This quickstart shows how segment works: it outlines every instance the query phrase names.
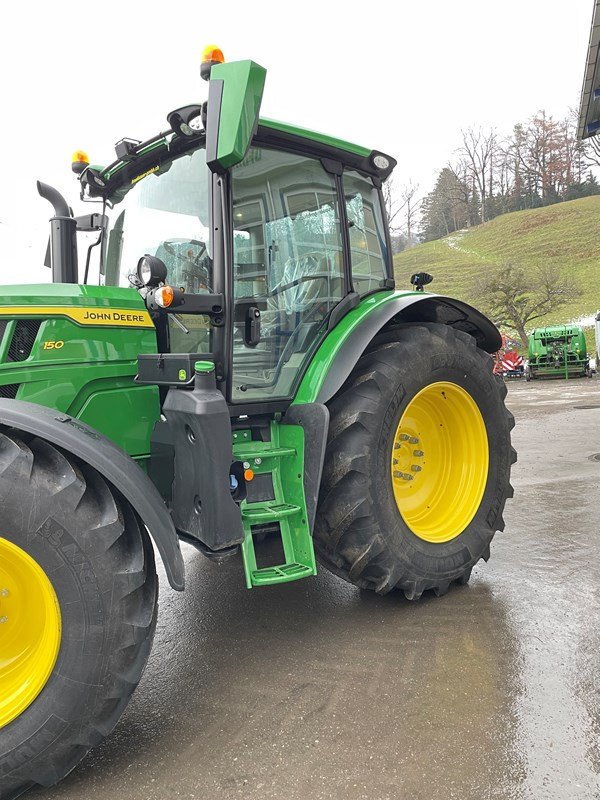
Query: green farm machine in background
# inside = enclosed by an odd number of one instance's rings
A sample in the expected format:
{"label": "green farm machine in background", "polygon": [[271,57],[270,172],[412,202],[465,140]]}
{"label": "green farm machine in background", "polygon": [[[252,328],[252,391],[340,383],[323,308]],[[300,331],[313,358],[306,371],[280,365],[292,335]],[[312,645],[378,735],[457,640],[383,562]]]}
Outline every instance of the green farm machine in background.
{"label": "green farm machine in background", "polygon": [[[266,71],[251,60],[225,64],[220,50],[209,47],[201,64],[209,99],[169,112],[167,129],[145,142],[124,138],[116,146],[116,160],[108,166],[92,166],[81,151],[72,163],[92,213],[75,218],[59,192],[39,183],[40,193],[54,205],[49,248],[52,284],[2,287],[0,312],[0,798],[10,800],[36,784],[55,784],[114,727],[143,672],[156,626],[157,588],[153,541],[173,589],[184,590],[183,540],[211,559],[241,559],[248,588],[282,584],[315,575],[316,561],[351,584],[383,594],[397,588],[412,600],[429,590],[441,596],[453,582],[467,583],[473,565],[489,558],[491,537],[504,526],[502,515],[510,487],[512,415],[504,407],[506,388],[491,370],[501,336],[488,318],[461,301],[421,291],[431,276],[413,275],[414,290],[396,289],[382,187],[396,163],[388,154],[259,116]],[[90,282],[92,247],[78,272],[78,233],[95,236],[101,271],[95,286]],[[254,547],[267,533],[281,541],[281,562],[263,564]]]}
{"label": "green farm machine in background", "polygon": [[529,338],[528,355],[528,364],[526,368],[526,379],[547,378],[565,378],[588,377],[592,376],[584,332],[578,325],[563,325],[535,329]]}

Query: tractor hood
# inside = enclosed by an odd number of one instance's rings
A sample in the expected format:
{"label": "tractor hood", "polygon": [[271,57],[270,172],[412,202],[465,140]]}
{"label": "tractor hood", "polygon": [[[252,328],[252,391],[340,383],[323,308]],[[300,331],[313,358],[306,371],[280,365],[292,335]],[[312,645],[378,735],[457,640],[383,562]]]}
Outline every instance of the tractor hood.
{"label": "tractor hood", "polygon": [[127,288],[70,284],[27,284],[0,287],[0,332],[4,332],[9,322],[24,319],[42,321],[48,319],[66,319],[81,327],[133,327],[155,329],[141,297],[135,289]]}
{"label": "tractor hood", "polygon": [[[31,401],[70,414],[90,424],[136,458],[148,455],[150,432],[159,413],[158,392],[148,387],[136,387],[137,357],[139,353],[155,353],[157,348],[155,327],[142,299],[135,289],[103,286],[82,286],[74,284],[7,285],[0,290],[0,397]],[[124,418],[128,419],[124,436],[121,424]]]}

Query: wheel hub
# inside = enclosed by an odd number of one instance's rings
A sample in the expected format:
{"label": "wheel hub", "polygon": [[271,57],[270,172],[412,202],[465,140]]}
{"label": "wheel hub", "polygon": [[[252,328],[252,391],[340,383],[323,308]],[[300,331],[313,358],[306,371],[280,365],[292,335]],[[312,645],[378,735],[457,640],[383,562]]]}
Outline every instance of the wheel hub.
{"label": "wheel hub", "polygon": [[21,548],[4,538],[0,538],[0,728],[15,720],[37,697],[49,679],[59,652],[61,636],[61,617],[57,598],[49,578],[37,562]]}
{"label": "wheel hub", "polygon": [[487,434],[482,415],[475,401],[465,389],[451,382],[437,382],[425,387],[412,398],[401,417],[393,441],[391,464],[391,478],[394,497],[401,516],[415,535],[429,542],[442,543],[455,538],[470,524],[481,502],[487,480],[489,457]]}

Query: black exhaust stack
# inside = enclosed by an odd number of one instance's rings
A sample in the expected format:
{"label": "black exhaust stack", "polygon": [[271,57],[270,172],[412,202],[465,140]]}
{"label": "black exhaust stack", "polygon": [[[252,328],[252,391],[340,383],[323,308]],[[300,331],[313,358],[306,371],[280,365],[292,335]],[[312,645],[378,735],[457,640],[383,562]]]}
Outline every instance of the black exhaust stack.
{"label": "black exhaust stack", "polygon": [[50,236],[50,261],[53,283],[78,283],[78,273],[77,242],[76,238],[77,222],[72,215],[65,199],[56,189],[38,180],[37,187],[39,194],[53,205],[54,215],[50,220],[51,229]]}

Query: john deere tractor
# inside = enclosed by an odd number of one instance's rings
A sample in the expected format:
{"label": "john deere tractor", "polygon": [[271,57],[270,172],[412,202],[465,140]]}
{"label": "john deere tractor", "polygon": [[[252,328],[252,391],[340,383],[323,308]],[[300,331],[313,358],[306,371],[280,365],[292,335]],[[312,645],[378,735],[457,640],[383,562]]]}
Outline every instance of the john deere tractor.
{"label": "john deere tractor", "polygon": [[[502,515],[510,487],[512,417],[503,404],[506,390],[489,357],[502,345],[498,330],[485,316],[461,301],[422,291],[430,276],[415,275],[412,290],[395,290],[392,256],[381,187],[397,163],[387,154],[259,116],[266,71],[253,61],[225,63],[218,48],[207,49],[200,72],[208,82],[208,100],[169,112],[167,129],[147,141],[120,140],[110,166],[94,166],[79,152],[72,164],[92,213],[75,218],[60,193],[40,183],[40,193],[53,204],[49,250],[52,284],[2,286],[0,304],[0,797],[7,800],[35,785],[51,785],[67,774],[116,724],[142,674],[151,648],[157,613],[155,546],[172,588],[184,590],[183,540],[211,559],[241,558],[248,588],[274,586],[316,575],[316,560],[348,583],[383,594],[397,589],[412,601],[429,591],[442,596],[452,583],[466,584],[474,564],[489,557],[493,534],[504,527]],[[90,283],[92,249],[77,270],[80,232],[98,241],[100,285]],[[267,534],[281,540],[281,563],[257,562],[255,544]]]}

